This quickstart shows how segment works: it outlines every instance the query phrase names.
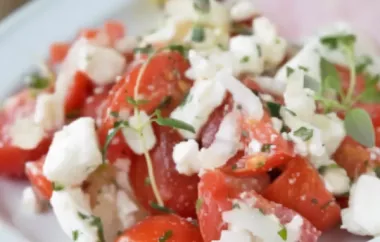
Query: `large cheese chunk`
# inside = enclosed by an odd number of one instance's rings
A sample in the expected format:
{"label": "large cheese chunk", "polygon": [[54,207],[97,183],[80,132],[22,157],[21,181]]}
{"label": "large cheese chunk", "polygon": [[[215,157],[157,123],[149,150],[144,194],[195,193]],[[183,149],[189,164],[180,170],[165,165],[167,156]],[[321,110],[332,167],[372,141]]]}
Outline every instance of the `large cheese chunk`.
{"label": "large cheese chunk", "polygon": [[97,137],[95,130],[95,124],[93,118],[80,118],[70,124],[59,131],[55,133],[53,140],[46,158],[43,170],[44,175],[51,181],[56,182],[61,185],[80,185],[98,166],[102,164],[102,157],[99,149]]}
{"label": "large cheese chunk", "polygon": [[45,135],[44,130],[41,125],[34,122],[33,117],[25,117],[23,118],[19,118],[9,127],[8,134],[10,137],[12,145],[24,149],[32,149],[36,148],[43,139]]}
{"label": "large cheese chunk", "polygon": [[349,207],[342,210],[342,228],[347,230],[352,233],[360,235],[380,236],[380,206],[379,208],[380,200],[380,179],[374,176],[369,175],[365,174],[366,175],[361,175],[352,187],[350,193],[349,203]]}

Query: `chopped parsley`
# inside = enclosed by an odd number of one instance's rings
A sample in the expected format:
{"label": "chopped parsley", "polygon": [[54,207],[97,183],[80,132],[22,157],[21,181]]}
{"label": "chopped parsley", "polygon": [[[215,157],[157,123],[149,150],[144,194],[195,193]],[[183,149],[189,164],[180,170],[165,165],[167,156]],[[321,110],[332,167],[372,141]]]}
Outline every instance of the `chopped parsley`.
{"label": "chopped parsley", "polygon": [[260,45],[256,45],[257,53],[258,51],[258,56],[261,57],[262,55],[262,50]]}
{"label": "chopped parsley", "polygon": [[171,214],[169,213],[173,213],[175,212],[171,209],[164,206],[161,206],[155,202],[151,202],[150,205],[152,208],[157,210],[161,212]]}
{"label": "chopped parsley", "polygon": [[316,198],[312,198],[311,201],[312,204],[318,204],[318,200]]}
{"label": "chopped parsley", "polygon": [[41,76],[41,75],[37,73],[34,73],[29,76],[28,77],[28,85],[30,88],[37,89],[44,89],[48,87],[50,83],[50,82],[49,78]]}
{"label": "chopped parsley", "polygon": [[294,69],[290,67],[286,67],[286,76],[289,77],[294,71]]}
{"label": "chopped parsley", "polygon": [[151,185],[151,181],[149,176],[147,176],[144,180],[144,185],[146,186],[150,186]]}
{"label": "chopped parsley", "polygon": [[135,107],[136,107],[149,103],[149,100],[141,99],[135,99],[129,96],[126,99],[128,103],[134,106]]}
{"label": "chopped parsley", "polygon": [[302,127],[300,128],[295,131],[294,130],[294,135],[301,138],[303,141],[307,141],[311,139],[313,136],[313,129],[309,129],[305,127]]}
{"label": "chopped parsley", "polygon": [[78,230],[74,230],[73,232],[72,230],[72,237],[73,241],[77,241],[77,240],[79,236],[79,231]]}
{"label": "chopped parsley", "polygon": [[232,170],[236,170],[238,168],[237,165],[238,164],[233,164],[231,167]]}
{"label": "chopped parsley", "polygon": [[238,203],[234,203],[232,207],[234,209],[240,209],[241,208],[239,204]]}
{"label": "chopped parsley", "polygon": [[299,69],[300,69],[306,72],[310,71],[308,70],[310,69],[304,66],[301,66],[300,64]]}
{"label": "chopped parsley", "polygon": [[159,238],[158,242],[165,242],[173,236],[173,232],[172,230],[169,230],[165,231],[165,233]]}
{"label": "chopped parsley", "polygon": [[151,54],[154,50],[153,46],[150,44],[144,47],[139,47],[134,49],[134,53],[137,54],[137,53],[146,54]]}
{"label": "chopped parsley", "polygon": [[287,239],[287,230],[284,226],[279,232],[278,230],[278,234],[282,239],[282,240],[286,241]]}
{"label": "chopped parsley", "polygon": [[76,213],[79,215],[77,216],[83,220],[89,219],[87,218],[90,217],[80,212]]}
{"label": "chopped parsley", "polygon": [[52,182],[52,187],[54,191],[60,191],[64,190],[64,186],[60,184],[59,184],[56,182]]}
{"label": "chopped parsley", "polygon": [[202,198],[198,198],[196,202],[196,211],[198,212],[202,206],[203,202],[203,199]]}
{"label": "chopped parsley", "polygon": [[119,117],[119,113],[115,111],[111,111],[110,113],[110,117],[111,116],[115,118],[118,118]]}
{"label": "chopped parsley", "polygon": [[268,153],[272,150],[271,149],[272,144],[263,144],[261,148],[261,152],[265,152]]}
{"label": "chopped parsley", "polygon": [[377,177],[380,178],[380,166],[378,166],[374,168],[374,171]]}
{"label": "chopped parsley", "polygon": [[157,109],[162,109],[170,105],[172,101],[172,97],[170,96],[165,96],[162,101],[161,101],[157,107]]}
{"label": "chopped parsley", "polygon": [[245,63],[249,62],[250,58],[249,56],[243,56],[245,57],[241,58],[240,62],[243,63]]}
{"label": "chopped parsley", "polygon": [[320,39],[321,43],[325,45],[331,49],[335,49],[338,48],[339,44],[348,45],[352,45],[356,40],[356,36],[352,34],[337,34],[339,35],[335,35],[325,36]]}
{"label": "chopped parsley", "polygon": [[273,102],[268,102],[266,103],[271,116],[272,117],[280,118],[280,113],[281,105],[277,103]]}
{"label": "chopped parsley", "polygon": [[200,25],[196,25],[193,27],[192,34],[192,41],[197,42],[203,42],[205,39],[206,34],[205,31],[204,27]]}
{"label": "chopped parsley", "polygon": [[190,95],[189,91],[185,96],[180,104],[180,107],[183,107],[184,105],[192,100],[192,95]]}

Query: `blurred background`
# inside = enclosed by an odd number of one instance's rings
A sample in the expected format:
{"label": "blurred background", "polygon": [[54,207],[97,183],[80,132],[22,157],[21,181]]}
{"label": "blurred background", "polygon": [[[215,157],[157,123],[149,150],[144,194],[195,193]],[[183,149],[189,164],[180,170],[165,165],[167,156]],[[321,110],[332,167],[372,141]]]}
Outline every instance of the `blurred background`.
{"label": "blurred background", "polygon": [[0,0],[0,19],[2,19],[15,9],[22,5],[23,4],[29,0]]}

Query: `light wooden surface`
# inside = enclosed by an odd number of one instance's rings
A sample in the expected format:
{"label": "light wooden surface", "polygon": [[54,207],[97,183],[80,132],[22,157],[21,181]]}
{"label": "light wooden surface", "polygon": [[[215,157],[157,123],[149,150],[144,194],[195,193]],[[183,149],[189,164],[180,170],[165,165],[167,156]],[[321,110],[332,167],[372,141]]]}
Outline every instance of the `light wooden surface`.
{"label": "light wooden surface", "polygon": [[26,0],[0,0],[0,19],[1,19],[7,15],[15,9],[20,6],[24,3],[28,1]]}

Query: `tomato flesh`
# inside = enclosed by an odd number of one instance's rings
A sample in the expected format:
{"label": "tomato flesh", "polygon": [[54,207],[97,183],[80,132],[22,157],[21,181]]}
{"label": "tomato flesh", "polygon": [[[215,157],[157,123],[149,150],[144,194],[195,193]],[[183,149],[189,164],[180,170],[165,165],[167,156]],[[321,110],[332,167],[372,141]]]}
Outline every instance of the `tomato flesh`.
{"label": "tomato flesh", "polygon": [[25,170],[26,174],[34,189],[34,190],[39,196],[40,197],[45,200],[49,200],[52,195],[53,190],[51,182],[43,175],[43,166],[45,161],[45,157],[44,157],[39,160],[40,161],[26,163]]}

